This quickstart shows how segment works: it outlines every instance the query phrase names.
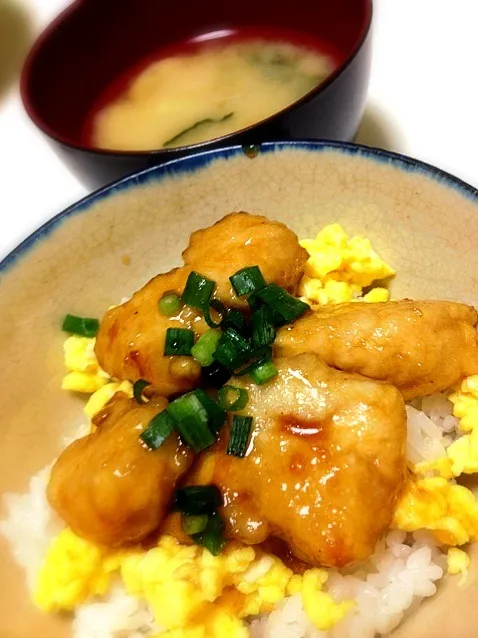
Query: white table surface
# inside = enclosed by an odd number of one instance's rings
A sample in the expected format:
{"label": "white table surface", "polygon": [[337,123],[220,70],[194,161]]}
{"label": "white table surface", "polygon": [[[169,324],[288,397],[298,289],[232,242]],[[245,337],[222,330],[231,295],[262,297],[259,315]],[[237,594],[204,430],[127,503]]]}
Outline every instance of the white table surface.
{"label": "white table surface", "polygon": [[[478,22],[478,0],[375,0],[373,61],[368,104],[358,138],[360,142],[405,153],[441,167],[478,187],[478,83],[476,69],[478,58],[478,38],[475,33]],[[0,100],[0,259],[41,224],[86,194],[87,190],[54,154],[40,132],[35,129],[23,110],[16,86],[12,86],[8,94]],[[37,32],[68,4],[68,0],[13,0],[24,5]]]}

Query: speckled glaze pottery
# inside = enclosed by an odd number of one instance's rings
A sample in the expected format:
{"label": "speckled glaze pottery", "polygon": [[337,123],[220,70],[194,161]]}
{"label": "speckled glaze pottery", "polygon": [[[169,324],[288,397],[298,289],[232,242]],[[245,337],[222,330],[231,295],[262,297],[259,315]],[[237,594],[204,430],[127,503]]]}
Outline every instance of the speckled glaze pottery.
{"label": "speckled glaze pottery", "polygon": [[[231,211],[246,210],[284,221],[302,237],[313,235],[324,225],[338,220],[349,233],[359,233],[369,237],[377,251],[399,272],[391,287],[393,297],[440,298],[478,304],[478,191],[441,171],[408,158],[354,145],[299,142],[264,144],[254,159],[246,156],[240,146],[198,154],[132,176],[90,196],[49,221],[1,262],[0,303],[1,326],[0,339],[2,422],[0,433],[0,493],[27,491],[30,476],[51,462],[63,447],[63,437],[73,432],[84,419],[82,408],[85,399],[60,391],[63,368],[61,321],[66,312],[98,317],[157,273],[179,264],[181,252],[193,230],[209,225]],[[478,590],[478,545],[471,549],[473,559],[467,586],[458,589],[456,578],[446,578],[434,600],[425,603],[395,634],[400,637],[429,638],[458,638],[478,636],[475,619]],[[69,621],[41,614],[30,604],[22,571],[16,567],[6,543],[0,539],[0,635],[4,638],[57,638],[71,635]],[[0,505],[0,519],[5,513],[4,504]]]}

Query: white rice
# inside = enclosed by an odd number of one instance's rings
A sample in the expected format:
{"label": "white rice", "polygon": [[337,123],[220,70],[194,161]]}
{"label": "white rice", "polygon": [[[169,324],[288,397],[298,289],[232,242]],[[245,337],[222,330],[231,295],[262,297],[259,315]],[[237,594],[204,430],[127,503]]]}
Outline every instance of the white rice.
{"label": "white rice", "polygon": [[[436,590],[436,583],[443,577],[447,556],[429,533],[423,531],[408,535],[404,532],[392,529],[378,544],[375,552],[367,563],[349,572],[330,571],[326,588],[337,602],[353,599],[357,606],[332,629],[326,632],[316,630],[306,616],[299,594],[283,600],[271,614],[251,620],[251,638],[372,638],[386,635],[392,630],[427,597],[432,596]],[[16,560],[25,569],[30,588],[51,539],[58,532],[60,524],[47,504],[45,489],[51,465],[31,479],[29,492],[24,495],[9,494],[5,497],[8,515],[0,525],[0,532],[10,541]],[[73,626],[73,638],[143,638],[157,633],[161,629],[154,625],[153,615],[147,604],[128,595],[121,585],[117,583],[107,598],[82,605],[76,610]],[[457,421],[452,414],[452,405],[442,393],[416,401],[407,408],[408,437],[407,442],[407,455],[412,463],[444,457],[447,447],[458,434]]]}
{"label": "white rice", "polygon": [[251,638],[372,638],[377,635],[385,635],[397,627],[409,610],[416,607],[424,598],[433,595],[436,591],[435,582],[443,576],[446,557],[430,537],[417,534],[412,535],[396,530],[391,532],[379,544],[367,564],[356,573],[344,574],[330,570],[327,589],[336,601],[355,600],[357,605],[342,621],[329,631],[319,631],[314,628],[304,612],[300,595],[293,596],[284,600],[274,612],[251,623]]}
{"label": "white rice", "polygon": [[109,596],[106,600],[81,605],[76,611],[73,626],[73,634],[75,638],[144,638],[158,633],[159,628],[155,625],[153,615],[147,604],[127,594],[121,585],[117,585],[112,590]]}
{"label": "white rice", "polygon": [[10,542],[14,556],[17,562],[25,571],[28,585],[31,590],[34,585],[35,577],[44,556],[52,539],[61,528],[61,524],[56,520],[47,500],[46,487],[52,464],[31,478],[28,492],[24,494],[5,494],[4,501],[8,515],[5,520],[0,522],[0,533]]}

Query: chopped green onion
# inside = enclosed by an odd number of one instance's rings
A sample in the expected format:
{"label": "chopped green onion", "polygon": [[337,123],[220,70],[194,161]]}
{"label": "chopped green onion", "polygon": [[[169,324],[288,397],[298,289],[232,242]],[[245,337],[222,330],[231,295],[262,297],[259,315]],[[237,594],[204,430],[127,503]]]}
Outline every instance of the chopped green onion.
{"label": "chopped green onion", "polygon": [[[252,312],[256,312],[265,305],[263,301],[259,298],[257,294],[253,294],[248,297],[247,301],[250,308]],[[283,316],[276,311],[276,310],[269,307],[272,314],[271,316],[274,326],[278,327],[284,325],[286,321]]]}
{"label": "chopped green onion", "polygon": [[226,419],[226,411],[221,407],[202,389],[198,389],[193,392],[206,410],[208,418],[208,427],[214,435],[217,435],[224,424]]}
{"label": "chopped green onion", "polygon": [[142,395],[143,390],[151,383],[144,379],[139,379],[134,383],[133,388],[133,395],[138,404],[142,404],[146,403]]}
{"label": "chopped green onion", "polygon": [[260,363],[263,363],[272,360],[272,349],[270,346],[266,346],[253,351],[253,360],[251,361],[245,366],[235,370],[234,373],[235,376],[242,376],[249,373],[251,369],[252,369]]}
{"label": "chopped green onion", "polygon": [[85,337],[91,338],[96,336],[99,329],[100,324],[98,319],[94,318],[81,317],[67,314],[64,318],[62,325],[62,330],[67,332]]}
{"label": "chopped green onion", "polygon": [[216,330],[210,330],[200,336],[191,349],[191,354],[203,367],[211,365],[214,360],[213,355],[215,351],[221,335],[220,331]]}
{"label": "chopped green onion", "polygon": [[268,306],[274,310],[287,322],[292,322],[310,309],[309,305],[294,297],[285,290],[276,284],[272,283],[257,292],[254,296],[262,301]]}
{"label": "chopped green onion", "polygon": [[186,516],[193,516],[207,514],[213,514],[219,506],[223,505],[223,501],[221,493],[215,485],[196,485],[176,489],[173,500],[173,509],[180,512]]}
{"label": "chopped green onion", "polygon": [[195,543],[204,547],[213,555],[218,556],[226,543],[224,536],[224,522],[217,512],[212,515],[209,517],[206,529],[200,533],[192,536]]}
{"label": "chopped green onion", "polygon": [[209,517],[206,513],[201,515],[191,515],[187,516],[183,515],[181,518],[181,525],[182,531],[186,534],[190,536],[202,532],[206,529],[208,522]]}
{"label": "chopped green onion", "polygon": [[249,306],[251,311],[254,312],[264,305],[262,301],[258,298],[256,294],[252,294],[247,298],[247,302]]}
{"label": "chopped green onion", "polygon": [[222,330],[225,331],[229,328],[233,328],[242,335],[245,336],[248,328],[245,316],[242,313],[242,312],[236,309],[233,309],[228,311],[221,325]]}
{"label": "chopped green onion", "polygon": [[[218,328],[222,323],[227,313],[227,309],[221,301],[214,299],[210,301],[210,304],[204,306],[203,311],[205,320],[208,326],[212,328]],[[219,321],[214,321],[211,315],[211,307],[219,316]]]}
{"label": "chopped green onion", "polygon": [[152,450],[158,449],[175,429],[175,422],[166,409],[152,419],[145,430],[140,435],[141,440]]}
{"label": "chopped green onion", "polygon": [[257,363],[249,369],[249,374],[253,381],[258,385],[263,385],[278,374],[277,369],[273,362],[269,360],[270,361],[261,361]]}
{"label": "chopped green onion", "polygon": [[251,346],[237,331],[232,328],[228,328],[220,337],[217,348],[214,354],[214,359],[220,363],[229,370],[233,370],[246,363],[253,353]]}
{"label": "chopped green onion", "polygon": [[177,398],[168,405],[167,410],[175,422],[176,428],[185,442],[190,447],[197,453],[210,446],[215,442],[215,437],[208,426],[208,414],[206,409],[194,391]]}
{"label": "chopped green onion", "polygon": [[229,278],[235,291],[238,296],[242,296],[254,293],[266,286],[266,283],[258,266],[253,266],[241,269]]}
{"label": "chopped green onion", "polygon": [[182,355],[191,356],[191,350],[194,344],[194,333],[192,330],[180,328],[168,328],[166,332],[164,351],[164,355]]}
{"label": "chopped green onion", "polygon": [[207,387],[211,387],[218,388],[224,385],[231,377],[231,372],[228,370],[217,361],[213,361],[213,363],[208,366],[201,368],[201,383]]}
{"label": "chopped green onion", "polygon": [[248,392],[246,389],[235,387],[236,386],[225,385],[218,391],[218,403],[224,410],[235,411],[240,411],[247,405],[248,399]]}
{"label": "chopped green onion", "polygon": [[271,345],[275,339],[276,333],[273,317],[273,312],[271,308],[267,306],[262,306],[253,313],[251,323],[252,321],[252,344],[254,348],[258,348]]}
{"label": "chopped green onion", "polygon": [[181,306],[181,300],[179,296],[175,293],[165,293],[162,298],[158,302],[158,306],[161,313],[167,316],[172,316],[176,314],[179,310]]}
{"label": "chopped green onion", "polygon": [[202,309],[207,306],[214,290],[215,282],[194,271],[192,271],[189,275],[181,298],[184,303],[190,306],[198,309]]}
{"label": "chopped green onion", "polygon": [[227,454],[243,458],[246,454],[253,418],[250,416],[245,416],[233,415],[227,450]]}

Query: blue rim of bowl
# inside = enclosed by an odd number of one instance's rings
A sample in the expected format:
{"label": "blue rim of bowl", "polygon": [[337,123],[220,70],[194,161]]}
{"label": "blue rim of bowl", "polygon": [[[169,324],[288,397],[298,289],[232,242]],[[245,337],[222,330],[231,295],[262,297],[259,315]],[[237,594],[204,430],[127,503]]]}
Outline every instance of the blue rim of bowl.
{"label": "blue rim of bowl", "polygon": [[[151,167],[120,179],[88,195],[50,219],[31,234],[0,261],[0,274],[5,274],[14,264],[40,241],[44,239],[70,217],[87,211],[92,204],[135,186],[140,186],[153,182],[158,182],[166,178],[196,171],[206,167],[217,159],[231,159],[245,154],[245,148],[239,144],[196,153],[172,160],[166,163]],[[313,152],[337,151],[347,155],[364,157],[378,162],[391,164],[404,171],[421,173],[429,176],[437,183],[447,186],[478,205],[478,189],[447,172],[434,166],[405,155],[353,143],[311,140],[266,142],[257,146],[259,154],[288,150],[299,150]]]}

